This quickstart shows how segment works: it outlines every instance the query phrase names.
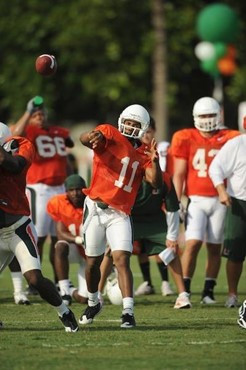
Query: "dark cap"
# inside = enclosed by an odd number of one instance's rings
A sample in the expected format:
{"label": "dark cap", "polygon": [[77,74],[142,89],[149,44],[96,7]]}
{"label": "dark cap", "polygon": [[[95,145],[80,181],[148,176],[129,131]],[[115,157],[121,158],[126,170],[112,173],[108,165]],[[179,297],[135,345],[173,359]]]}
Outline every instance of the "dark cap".
{"label": "dark cap", "polygon": [[72,189],[74,189],[85,188],[86,186],[85,180],[80,176],[76,174],[74,174],[67,177],[64,183],[65,185],[66,191]]}

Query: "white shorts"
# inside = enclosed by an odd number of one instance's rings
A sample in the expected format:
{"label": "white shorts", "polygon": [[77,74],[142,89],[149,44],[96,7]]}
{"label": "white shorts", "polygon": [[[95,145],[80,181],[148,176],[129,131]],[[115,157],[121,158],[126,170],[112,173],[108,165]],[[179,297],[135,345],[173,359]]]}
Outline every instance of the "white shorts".
{"label": "white shorts", "polygon": [[[61,241],[62,243],[66,243],[68,245],[69,249],[69,253],[68,257],[69,263],[75,264],[73,263],[79,264],[78,277],[78,294],[84,297],[88,297],[88,293],[85,275],[86,260],[84,259],[80,253],[77,245],[73,243],[70,243],[65,241]],[[56,244],[56,246],[59,242],[59,240]]]}
{"label": "white shorts", "polygon": [[48,235],[56,236],[55,223],[48,214],[46,209],[49,199],[55,195],[64,193],[65,189],[64,185],[56,186],[51,186],[41,183],[36,184],[27,185],[26,192],[29,202],[31,211],[31,217],[34,224],[36,228],[38,237],[44,237]]}
{"label": "white shorts", "polygon": [[211,243],[216,244],[220,244],[223,240],[224,222],[225,220],[226,206],[221,204],[218,197],[189,196],[190,200],[188,204],[185,237],[186,241],[193,239]]}
{"label": "white shorts", "polygon": [[128,215],[109,206],[108,208],[104,209],[99,208],[96,202],[95,202],[88,197],[86,197],[84,205],[84,214],[83,229],[85,245],[85,255],[92,257],[99,256],[105,253],[107,243],[110,247],[112,252],[118,250],[127,251],[131,253],[133,248],[133,240],[131,223],[130,218]]}
{"label": "white shorts", "polygon": [[37,249],[37,236],[35,228],[30,218],[25,216],[22,217],[22,218],[12,225],[4,228],[0,228],[0,273],[11,261],[15,255],[21,267],[22,274],[28,271],[36,269],[41,270],[40,261]]}

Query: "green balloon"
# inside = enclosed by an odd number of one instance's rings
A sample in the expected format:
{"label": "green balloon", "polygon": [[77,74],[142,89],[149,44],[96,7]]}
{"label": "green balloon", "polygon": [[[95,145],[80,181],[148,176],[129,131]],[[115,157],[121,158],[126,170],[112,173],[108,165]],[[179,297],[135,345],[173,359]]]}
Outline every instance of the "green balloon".
{"label": "green balloon", "polygon": [[219,75],[219,71],[217,65],[217,58],[213,58],[211,59],[202,61],[201,64],[201,68],[204,72],[208,73],[212,76],[215,77]]}
{"label": "green balloon", "polygon": [[221,42],[218,42],[214,44],[215,52],[215,54],[217,58],[218,59],[222,58],[227,52],[227,45]]}
{"label": "green balloon", "polygon": [[239,19],[235,11],[227,5],[219,3],[216,3],[205,7],[199,14],[197,20],[197,32],[200,38],[203,40],[211,42],[233,43],[236,39],[239,31]]}

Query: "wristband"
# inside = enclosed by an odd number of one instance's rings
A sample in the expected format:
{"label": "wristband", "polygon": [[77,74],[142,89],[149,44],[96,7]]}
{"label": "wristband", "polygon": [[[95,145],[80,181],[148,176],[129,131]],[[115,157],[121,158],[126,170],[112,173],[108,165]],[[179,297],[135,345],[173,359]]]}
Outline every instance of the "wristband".
{"label": "wristband", "polygon": [[75,243],[79,245],[82,245],[83,243],[83,238],[80,236],[76,236],[75,239]]}

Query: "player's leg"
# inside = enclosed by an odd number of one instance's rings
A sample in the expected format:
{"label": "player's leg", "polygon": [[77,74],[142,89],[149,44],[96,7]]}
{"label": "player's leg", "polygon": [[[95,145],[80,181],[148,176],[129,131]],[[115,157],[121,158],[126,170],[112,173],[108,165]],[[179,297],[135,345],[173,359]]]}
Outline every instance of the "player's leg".
{"label": "player's leg", "polygon": [[238,200],[232,197],[232,203],[231,207],[227,208],[223,248],[222,255],[228,259],[226,266],[226,270],[228,286],[228,297],[225,304],[226,307],[236,307],[238,304],[237,296],[238,292],[238,285],[241,275],[246,254],[246,235],[245,231],[246,225],[246,202]]}
{"label": "player's leg", "polygon": [[226,271],[228,287],[228,298],[225,305],[229,308],[238,306],[238,297],[237,299],[238,293],[238,286],[240,278],[242,273],[243,267],[243,262],[239,261],[235,261],[231,260],[228,258],[226,265]]}
{"label": "player's leg", "polygon": [[167,296],[175,294],[174,293],[170,286],[168,272],[168,268],[163,262],[157,254],[155,257],[155,258],[158,269],[159,270],[162,282],[161,287],[161,292],[163,296]]}
{"label": "player's leg", "polygon": [[20,265],[21,270],[29,285],[34,287],[39,293],[41,297],[55,308],[67,332],[74,332],[78,330],[78,326],[73,314],[62,301],[60,296],[56,289],[55,285],[48,279],[44,277],[41,272],[40,261],[36,245],[37,236],[34,226],[29,218],[24,217],[14,225],[14,233],[10,243],[10,249],[15,255]]}
{"label": "player's leg", "polygon": [[139,264],[139,267],[142,274],[143,279],[143,283],[141,283],[138,287],[135,292],[135,296],[144,295],[154,294],[155,292],[152,282],[150,271],[150,263],[148,255],[145,250],[144,247],[142,240],[137,240],[133,242],[135,243],[134,244],[133,251],[136,247],[135,246],[137,245],[137,248],[140,248],[139,254],[137,255]]}
{"label": "player's leg", "polygon": [[189,293],[186,292],[185,287],[183,276],[181,263],[179,255],[178,255],[169,263],[169,267],[171,271],[173,278],[177,288],[178,292],[179,293],[174,306],[175,309],[184,309],[191,308],[191,304],[189,298]]}
{"label": "player's leg", "polygon": [[85,277],[85,273],[86,263],[84,259],[83,261],[81,261],[78,272],[78,289],[74,288],[70,288],[70,294],[76,302],[83,304],[88,303],[88,293],[86,281]]}
{"label": "player's leg", "polygon": [[92,323],[95,316],[100,313],[102,306],[99,300],[98,293],[98,286],[100,279],[100,265],[103,259],[107,243],[106,238],[106,231],[104,225],[104,223],[107,217],[104,215],[104,211],[98,207],[94,201],[87,197],[85,201],[84,221],[83,225],[84,239],[86,258],[86,265],[85,274],[88,292],[88,306],[82,314],[79,321],[80,324],[88,324]]}
{"label": "player's leg", "polygon": [[110,225],[107,229],[107,239],[111,249],[114,263],[118,273],[118,278],[119,286],[122,294],[123,302],[122,321],[121,328],[131,328],[136,325],[134,315],[133,283],[133,277],[132,272],[130,266],[130,258],[132,251],[133,247],[132,242],[133,238],[132,235],[132,229],[131,222],[129,217],[124,216],[118,212],[115,212],[115,214],[113,222],[111,221]]}
{"label": "player's leg", "polygon": [[65,241],[58,241],[55,245],[55,249],[54,260],[55,270],[58,281],[58,285],[60,290],[60,294],[64,303],[67,305],[70,305],[72,301],[70,294],[69,270],[69,243]]}
{"label": "player's leg", "polygon": [[20,266],[15,256],[9,265],[14,291],[14,299],[16,304],[25,305],[30,305],[30,302],[27,297],[24,291],[23,286],[23,277]]}
{"label": "player's leg", "polygon": [[101,275],[98,287],[99,297],[100,300],[103,301],[103,294],[105,286],[107,279],[112,272],[113,270],[113,261],[111,251],[108,247],[103,258],[100,268]]}
{"label": "player's leg", "polygon": [[[14,257],[14,253],[9,250],[7,241],[2,238],[3,234],[2,230],[0,228],[0,273],[9,265]],[[4,326],[3,322],[0,319],[0,328],[1,330]]]}
{"label": "player's leg", "polygon": [[197,258],[199,252],[203,242],[206,228],[207,226],[207,217],[205,213],[203,208],[204,202],[203,203],[198,199],[202,197],[191,197],[187,210],[186,224],[186,228],[185,235],[186,241],[184,250],[181,261],[186,292],[190,294],[191,288],[191,281],[195,271]]}
{"label": "player's leg", "polygon": [[216,285],[216,280],[220,269],[221,261],[221,244],[223,239],[225,215],[226,211],[226,207],[220,203],[218,197],[212,197],[209,201],[211,206],[208,219],[206,243],[207,251],[207,256],[206,273],[203,292],[202,293],[201,303],[210,304],[216,303],[214,296],[214,288]]}

